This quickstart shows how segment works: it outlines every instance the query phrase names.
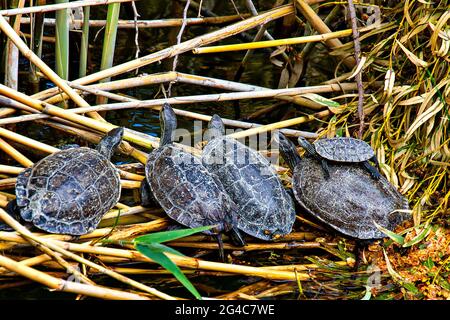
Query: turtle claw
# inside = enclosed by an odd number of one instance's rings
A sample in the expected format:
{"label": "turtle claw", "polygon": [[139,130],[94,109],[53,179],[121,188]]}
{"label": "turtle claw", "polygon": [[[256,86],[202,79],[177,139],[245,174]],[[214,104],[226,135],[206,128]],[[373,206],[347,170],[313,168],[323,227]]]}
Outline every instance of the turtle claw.
{"label": "turtle claw", "polygon": [[230,231],[230,236],[232,241],[234,245],[239,246],[245,246],[246,244],[246,242],[242,236],[242,235],[236,227],[233,227]]}
{"label": "turtle claw", "polygon": [[225,260],[224,247],[222,238],[222,234],[220,233],[216,235],[217,243],[218,241],[219,251],[219,257],[221,261],[225,263],[227,261]]}
{"label": "turtle claw", "polygon": [[149,185],[146,179],[141,182],[141,184],[139,190],[141,201],[141,206],[148,208],[154,206],[158,204],[155,198],[154,197]]}

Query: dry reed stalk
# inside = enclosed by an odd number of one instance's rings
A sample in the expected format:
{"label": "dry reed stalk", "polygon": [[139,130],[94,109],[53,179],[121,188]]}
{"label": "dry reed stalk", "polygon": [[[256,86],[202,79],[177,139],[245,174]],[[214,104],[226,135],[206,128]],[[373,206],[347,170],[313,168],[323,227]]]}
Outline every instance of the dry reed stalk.
{"label": "dry reed stalk", "polygon": [[[238,265],[232,265],[224,263],[214,262],[182,256],[167,254],[172,261],[179,266],[194,269],[213,271],[225,272],[250,276],[254,276],[276,280],[297,280],[295,273],[289,272],[273,271],[254,267]],[[133,250],[118,249],[106,247],[90,246],[48,239],[47,241],[71,251],[125,258],[131,259],[134,261],[142,261],[151,262],[152,260]],[[300,273],[296,274],[301,280],[305,280],[309,279],[309,275]]]}
{"label": "dry reed stalk", "polygon": [[[130,20],[118,20],[118,29],[133,29],[137,26],[139,29],[152,28],[177,27],[181,26],[183,20],[175,18],[173,19],[138,20],[136,21]],[[241,20],[241,16],[235,15],[228,15],[230,16],[207,17],[187,18],[185,23],[189,26],[206,24],[215,25],[238,21]],[[104,27],[106,24],[105,20],[89,20],[89,27]],[[69,22],[70,27],[81,27],[84,25],[83,20],[74,19]],[[45,18],[44,22],[45,26],[56,26],[56,21],[52,18]],[[30,18],[21,18],[21,24],[30,24]],[[249,17],[249,15],[245,13],[244,18]]]}
{"label": "dry reed stalk", "polygon": [[0,180],[0,190],[5,189],[9,189],[14,188],[16,182],[16,178],[5,178]]}
{"label": "dry reed stalk", "polygon": [[[107,122],[85,117],[64,109],[59,108],[52,105],[46,104],[40,101],[27,96],[27,95],[11,89],[1,84],[0,85],[0,93],[1,93],[13,99],[24,103],[38,111],[52,115],[72,122],[78,123],[93,129],[106,133],[117,127]],[[125,129],[124,138],[137,144],[148,148],[153,146],[158,147],[158,140],[148,135],[137,132],[129,129]]]}
{"label": "dry reed stalk", "polygon": [[134,238],[140,235],[162,230],[168,226],[170,222],[167,218],[160,218],[153,221],[128,226],[119,228],[107,238],[113,240],[126,240]]}
{"label": "dry reed stalk", "polygon": [[315,35],[305,36],[292,38],[282,39],[245,43],[225,45],[215,46],[196,48],[192,50],[194,54],[198,54],[217,53],[234,51],[251,50],[263,48],[267,48],[280,46],[300,44],[325,41],[342,37],[346,37],[352,34],[352,29],[343,30]]}
{"label": "dry reed stalk", "polygon": [[[308,4],[307,1],[301,0],[295,0],[295,5],[316,31],[321,34],[324,34],[332,32],[329,28],[314,11]],[[352,68],[356,65],[356,61],[352,56],[340,56],[344,63],[347,67]],[[337,48],[343,45],[339,39],[330,39],[325,41],[325,44],[331,49]]]}
{"label": "dry reed stalk", "polygon": [[1,266],[7,269],[31,280],[42,284],[54,290],[58,291],[74,293],[103,299],[126,300],[148,300],[145,296],[112,289],[67,281],[50,276],[45,273],[19,263],[0,254],[0,266]]}
{"label": "dry reed stalk", "polygon": [[111,210],[102,217],[103,220],[116,218],[120,213],[121,218],[122,217],[129,215],[139,214],[144,213],[156,213],[163,212],[162,209],[153,209],[140,206],[135,206],[129,208],[125,210]]}
{"label": "dry reed stalk", "polygon": [[128,209],[131,207],[129,206],[128,206],[119,202],[117,203],[116,203],[115,207],[119,209]]}
{"label": "dry reed stalk", "polygon": [[[289,234],[284,236],[279,239],[277,239],[276,243],[282,242],[293,241],[310,241],[314,240],[318,237],[317,234],[310,232],[292,232]],[[177,244],[179,242],[203,242],[211,240],[211,236],[205,235],[191,235],[193,236],[189,236],[181,238],[176,240]],[[230,237],[223,235],[223,240],[228,242],[229,238]]]}
{"label": "dry reed stalk", "polygon": [[[31,50],[30,50],[26,44],[8,23],[0,13],[0,28],[7,36],[16,46],[23,55],[38,68],[54,83],[72,99],[77,105],[81,107],[86,107],[90,105],[80,96],[62,79],[50,68]],[[98,120],[104,120],[96,113],[89,113],[89,115]]]}
{"label": "dry reed stalk", "polygon": [[[88,89],[88,87],[70,84],[75,88],[89,92],[98,95],[102,95],[109,98],[117,101],[128,102],[139,102],[140,100],[135,99],[119,95],[106,92],[102,90],[96,89]],[[211,118],[211,116],[193,112],[175,108],[172,108],[177,115],[204,121],[208,122]],[[260,124],[222,118],[225,125],[241,128],[249,128],[261,126]],[[303,131],[288,129],[283,129],[280,131],[289,136],[293,136],[297,137],[300,136],[313,138],[318,136],[313,133]],[[21,118],[26,121],[33,120],[40,118],[48,117],[49,116],[42,115],[33,115],[26,119]],[[299,97],[280,97],[283,100],[288,99],[296,100],[298,103]],[[249,85],[245,88],[251,91],[254,89],[251,87],[260,88],[258,87]],[[155,110],[160,110],[160,106],[156,106],[151,108]],[[196,77],[198,78],[202,78],[202,83],[204,83],[205,77]],[[192,81],[188,79],[187,83],[192,83]],[[79,111],[78,109],[75,109],[74,112]],[[184,80],[179,79],[181,83]],[[262,91],[266,88],[261,88]],[[254,90],[260,90],[259,88]]]}
{"label": "dry reed stalk", "polygon": [[[82,86],[69,82],[72,87],[95,94],[98,94],[113,98],[118,101],[124,101],[125,97],[117,95],[106,95],[101,90],[115,90],[160,83],[171,82],[177,82],[186,83],[234,91],[253,91],[268,90],[268,88],[231,81],[177,72],[169,71],[170,72],[148,75],[103,83],[86,86]],[[323,106],[300,96],[281,96],[274,98],[281,100],[286,101],[314,109],[323,109]],[[47,103],[56,104],[69,97],[65,94],[60,94],[46,100]],[[343,89],[350,90],[357,90],[356,84],[346,83]],[[354,85],[353,89],[349,86]],[[174,101],[172,104],[176,104]],[[188,111],[183,111],[189,113]]]}
{"label": "dry reed stalk", "polygon": [[255,293],[256,292],[261,291],[270,286],[270,282],[266,280],[260,280],[260,281],[247,285],[241,287],[237,290],[236,291],[227,293],[216,297],[218,299],[234,299],[241,294],[246,294],[250,295]]}
{"label": "dry reed stalk", "polygon": [[129,180],[125,180],[121,179],[121,185],[123,189],[136,189],[140,188],[141,184],[141,182],[139,181]]}
{"label": "dry reed stalk", "polygon": [[0,110],[0,119],[3,118],[8,117],[16,112],[17,111],[13,108],[9,108],[1,107]]}
{"label": "dry reed stalk", "polygon": [[330,110],[323,110],[325,111],[318,112],[311,115],[299,117],[270,124],[246,130],[233,133],[228,135],[229,136],[238,139],[266,132],[277,129],[284,128],[290,126],[307,122],[315,120],[317,118],[322,118],[332,114]]}
{"label": "dry reed stalk", "polygon": [[[266,250],[279,250],[302,249],[314,249],[321,248],[321,244],[318,242],[278,242],[276,243],[267,243],[255,244],[249,243],[241,247],[228,244],[225,243],[223,247],[227,250],[247,251]],[[192,242],[174,241],[167,243],[172,246],[177,247],[191,248],[204,249],[219,249],[218,243],[202,243]],[[328,245],[334,246],[337,244],[331,243]]]}
{"label": "dry reed stalk", "polygon": [[[89,85],[82,86],[83,90],[87,89],[95,89],[107,91],[121,90],[124,89],[155,84],[167,83],[168,82],[177,81],[177,73],[172,71],[167,72],[147,75],[130,78],[117,80]],[[39,97],[40,99],[45,101],[50,104],[56,104],[64,100],[68,99],[68,96],[64,93],[50,97],[52,95]],[[81,86],[80,84],[69,82],[69,85],[75,88],[77,86]]]}
{"label": "dry reed stalk", "polygon": [[[141,233],[159,231],[164,229],[169,225],[168,221],[162,220],[165,218],[161,215],[155,215],[147,212],[144,212],[131,215],[124,215],[117,219],[117,217],[105,219],[102,219],[97,229],[89,234],[79,237],[79,239],[89,239],[103,237],[111,233],[113,230],[119,232],[119,236],[121,236],[123,228],[134,227],[130,230],[126,229],[123,234],[132,233],[134,234]],[[0,250],[4,250],[9,249],[20,243],[20,239],[11,235],[10,233],[2,234],[0,231],[0,239],[16,242],[16,244],[0,244]],[[74,241],[78,239],[67,235],[41,235],[41,237],[66,241]],[[150,225],[144,225],[154,221],[154,224]]]}
{"label": "dry reed stalk", "polygon": [[322,231],[328,231],[325,228],[317,224],[306,219],[305,218],[298,215],[296,215],[296,219],[305,224],[312,226],[312,227]]}
{"label": "dry reed stalk", "polygon": [[[12,108],[21,110],[33,113],[37,112],[32,108],[22,103],[20,103],[14,100],[1,95],[0,96],[0,103],[5,106],[7,106]],[[0,121],[7,120],[5,119],[0,119]],[[0,123],[1,124],[3,125],[3,123]],[[6,88],[1,88],[4,89]]]}
{"label": "dry reed stalk", "polygon": [[18,9],[12,9],[0,10],[0,15],[7,16],[19,15],[33,13],[39,13],[55,11],[63,9],[76,8],[87,6],[105,5],[106,4],[124,2],[137,1],[139,0],[83,0],[79,1],[75,1],[67,3],[46,5],[40,6],[32,6],[24,8]]}
{"label": "dry reed stalk", "polygon": [[145,223],[149,221],[150,220],[154,220],[158,217],[154,217],[156,216],[150,214],[142,213],[142,214],[127,216],[121,217],[117,219],[112,219],[102,220],[99,225],[100,228],[109,227],[128,225],[132,225],[141,223]]}
{"label": "dry reed stalk", "polygon": [[[207,77],[188,74],[179,73],[177,78],[179,82],[199,85],[235,91],[253,91],[268,90],[268,88],[252,85],[231,81]],[[315,102],[306,99],[300,96],[282,96],[278,97],[274,97],[278,100],[286,101],[313,109],[323,109],[323,106]]]}
{"label": "dry reed stalk", "polygon": [[[3,135],[7,137],[11,136],[16,141],[31,147],[34,145],[38,145],[36,141],[26,137],[17,134],[10,131],[11,132],[4,132]],[[136,181],[141,181],[145,178],[143,176],[130,173],[128,173],[122,170],[121,172],[122,176],[126,176],[131,178]],[[59,149],[50,146],[42,143],[40,144],[41,148],[37,150],[39,150],[51,153],[59,151]],[[6,173],[19,173],[24,169],[14,168],[8,168],[4,166],[0,168],[0,171],[9,169]],[[135,188],[138,186],[133,181],[129,181],[123,180],[124,188]],[[138,160],[141,160],[145,163],[147,155],[139,151]],[[33,164],[30,160],[27,164],[27,162],[21,163],[25,166],[30,166]],[[85,139],[88,132],[84,131],[83,134],[79,134]],[[1,143],[0,148],[7,147],[6,141],[5,144]],[[101,139],[99,138],[94,140],[97,142]],[[4,141],[0,137],[0,142]],[[0,135],[2,135],[2,132],[0,129]],[[130,145],[126,148],[132,148]],[[76,129],[71,128],[75,131]],[[28,144],[24,143],[27,142]],[[125,154],[131,154],[127,153]]]}
{"label": "dry reed stalk", "polygon": [[[102,137],[100,135],[67,125],[58,124],[53,122],[46,121],[42,121],[43,118],[48,118],[50,117],[45,115],[39,114],[34,115],[22,116],[16,117],[17,122],[21,122],[24,120],[37,120],[45,125],[53,127],[66,132],[67,133],[73,134],[78,136],[93,143],[98,144]],[[139,150],[133,147],[128,143],[126,141],[122,141],[119,147],[119,151],[122,153],[133,157],[140,162],[145,163],[148,156],[146,153]],[[131,180],[137,180],[139,176],[135,175],[126,173],[131,177],[135,177]],[[59,121],[64,122],[66,121],[57,117],[52,119]],[[73,122],[69,124],[74,125]],[[125,174],[123,171],[122,173],[124,176]]]}
{"label": "dry reed stalk", "polygon": [[61,251],[58,247],[55,253],[52,248],[44,242],[38,237],[35,236],[19,223],[16,221],[7,213],[0,207],[0,218],[7,224],[15,230],[34,247],[51,257],[63,267],[67,270],[68,273],[72,274],[80,281],[86,284],[94,285],[95,283],[82,274],[80,271],[68,263],[60,255]]}
{"label": "dry reed stalk", "polygon": [[[39,115],[29,115],[38,123],[51,127],[82,138],[94,144],[98,144],[103,137],[102,135],[85,130],[84,129],[85,127],[81,125],[73,123],[57,117],[51,117],[51,119],[61,123],[57,123],[53,121],[42,120],[50,117],[41,114]],[[122,141],[118,147],[118,151],[123,154],[128,155],[134,158],[142,163],[146,163],[147,158],[148,154],[135,148],[125,141]]]}
{"label": "dry reed stalk", "polygon": [[[293,265],[273,266],[266,266],[262,268],[274,270],[295,271],[293,270],[302,271],[306,271],[314,269],[318,269],[322,267],[316,264],[303,264],[301,265]],[[332,262],[337,266],[344,267],[348,267],[348,263],[344,261],[334,261],[336,262]]]}
{"label": "dry reed stalk", "polygon": [[119,169],[119,173],[122,179],[125,179],[137,181],[143,181],[145,178],[145,176],[128,172],[123,170]]}
{"label": "dry reed stalk", "polygon": [[[117,273],[99,265],[89,260],[83,258],[55,244],[49,239],[45,239],[35,236],[11,217],[4,211],[0,208],[0,217],[24,237],[37,243],[40,244],[40,249],[46,248],[50,249],[43,251],[48,255],[53,255],[52,249],[58,253],[90,267],[119,281],[134,287],[138,288],[138,289],[156,296],[162,299],[171,300],[176,299],[153,288],[147,286]],[[63,266],[67,268],[67,270],[74,274],[79,273],[78,271],[69,265],[65,264]],[[80,277],[81,281],[84,278]]]}
{"label": "dry reed stalk", "polygon": [[275,297],[281,295],[290,294],[298,291],[298,287],[296,283],[286,283],[284,284],[276,285],[276,286],[265,290],[261,292],[254,296],[256,300],[257,299],[268,298]]}
{"label": "dry reed stalk", "polygon": [[[287,89],[272,89],[256,91],[212,94],[203,95],[185,96],[169,98],[138,101],[134,102],[114,103],[82,108],[78,108],[67,114],[73,114],[77,112],[103,111],[120,110],[134,108],[147,108],[156,106],[160,106],[164,103],[174,104],[172,105],[181,104],[202,103],[228,101],[245,99],[268,98],[275,98],[283,96],[293,96],[310,93],[324,93],[344,90],[348,87],[353,88],[355,84],[332,84],[332,85],[291,88]],[[52,110],[47,110],[48,113],[57,114]],[[68,112],[66,109],[64,112]]]}
{"label": "dry reed stalk", "polygon": [[25,167],[29,167],[33,165],[33,162],[30,160],[20,152],[0,137],[0,149],[2,150],[12,158]]}
{"label": "dry reed stalk", "polygon": [[16,133],[6,129],[0,127],[0,136],[16,142],[31,148],[34,149],[48,153],[53,153],[59,151],[59,149],[53,147],[35,140]]}
{"label": "dry reed stalk", "polygon": [[[85,77],[77,79],[72,83],[84,85],[98,81],[105,78],[111,77],[140,68],[149,64],[153,63],[176,56],[200,46],[206,45],[243,32],[260,25],[293,13],[294,9],[292,5],[287,5],[266,12],[254,17],[249,18],[218,30],[186,41],[140,58],[124,63],[102,71],[94,73]],[[49,93],[56,94],[58,91],[52,88],[31,96],[40,100],[42,96],[48,96]]]}
{"label": "dry reed stalk", "polygon": [[[31,267],[35,265],[39,265],[44,263],[45,262],[50,261],[53,259],[51,257],[45,254],[40,255],[29,258],[27,258],[23,259],[18,262],[19,264]],[[8,272],[8,270],[4,268],[0,268],[0,275]],[[60,268],[62,267],[59,264],[55,263],[55,267]],[[8,256],[12,259],[14,257]]]}
{"label": "dry reed stalk", "polygon": [[[150,222],[138,223],[128,226],[119,226],[104,228],[99,228],[90,233],[77,237],[69,235],[38,233],[31,233],[36,237],[47,239],[64,241],[87,240],[102,238],[109,235],[115,240],[127,239],[132,236],[136,236],[142,234],[159,231],[167,227],[169,223],[167,219],[161,218]],[[27,244],[27,241],[22,238],[19,234],[12,232],[0,232],[0,241],[11,242],[7,244],[1,243],[0,250],[5,250],[10,249],[19,244]]]}

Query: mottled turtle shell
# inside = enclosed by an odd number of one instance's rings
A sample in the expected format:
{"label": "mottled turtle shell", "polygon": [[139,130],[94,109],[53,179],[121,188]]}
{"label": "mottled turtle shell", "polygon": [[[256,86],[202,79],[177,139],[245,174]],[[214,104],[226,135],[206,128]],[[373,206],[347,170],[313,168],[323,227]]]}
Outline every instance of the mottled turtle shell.
{"label": "mottled turtle shell", "polygon": [[367,161],[375,155],[373,150],[370,145],[365,142],[365,141],[349,137],[340,137],[334,138],[320,139],[314,142],[314,146],[317,153],[324,158],[330,160],[340,162],[360,162]]}
{"label": "mottled turtle shell", "polygon": [[295,219],[295,212],[293,200],[284,188],[277,174],[267,160],[261,155],[233,138],[221,136],[210,140],[203,151],[202,162],[209,171],[217,176],[238,208],[238,228],[250,235],[265,240],[272,240],[290,233]]}
{"label": "mottled turtle shell", "polygon": [[220,232],[228,232],[234,224],[236,217],[235,213],[236,209],[235,205],[224,191],[222,187],[206,169],[198,158],[184,151],[172,144],[167,144],[151,152],[148,158],[145,169],[146,177],[153,195],[169,217],[183,225],[192,228],[211,225],[218,225],[217,230],[204,232],[208,234],[216,234]]}
{"label": "mottled turtle shell", "polygon": [[17,205],[20,209],[21,217],[26,221],[31,222],[37,227],[48,232],[75,235],[81,235],[93,231],[97,226],[103,215],[117,203],[120,197],[121,186],[119,173],[112,163],[96,150],[84,147],[79,147],[60,151],[46,157],[24,171],[18,176],[16,186],[16,197]]}
{"label": "mottled turtle shell", "polygon": [[343,234],[359,239],[379,239],[387,236],[376,228],[374,221],[387,229],[392,230],[403,221],[410,218],[410,213],[400,212],[394,210],[408,209],[408,202],[383,176],[378,180],[372,179],[368,172],[358,166],[343,164],[329,164],[330,176],[327,180],[322,174],[320,162],[310,157],[304,157],[294,170],[292,183],[295,196],[299,203],[311,214]]}

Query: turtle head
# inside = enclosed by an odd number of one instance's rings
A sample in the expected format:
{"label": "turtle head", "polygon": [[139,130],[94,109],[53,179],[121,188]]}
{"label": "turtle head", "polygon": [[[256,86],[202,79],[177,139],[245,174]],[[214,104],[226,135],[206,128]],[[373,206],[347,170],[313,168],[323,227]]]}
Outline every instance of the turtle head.
{"label": "turtle head", "polygon": [[307,150],[310,145],[311,145],[304,137],[300,136],[298,139],[298,142],[301,147],[306,150]]}
{"label": "turtle head", "polygon": [[160,111],[160,115],[161,137],[160,146],[168,144],[173,143],[175,136],[175,130],[177,126],[177,121],[175,113],[171,106],[167,103],[164,103]]}
{"label": "turtle head", "polygon": [[277,131],[274,136],[274,140],[277,144],[278,142],[279,150],[280,154],[292,170],[299,164],[300,164],[301,160],[300,156],[297,151],[295,145],[289,139],[284,136],[281,132]]}
{"label": "turtle head", "polygon": [[216,114],[214,114],[208,124],[208,129],[206,133],[205,134],[205,140],[210,141],[225,134],[225,127],[223,122],[220,116]]}
{"label": "turtle head", "polygon": [[300,136],[298,139],[298,142],[301,147],[305,150],[306,150],[307,154],[308,154],[317,158],[318,156],[318,155],[314,146],[303,137]]}
{"label": "turtle head", "polygon": [[102,139],[98,145],[96,149],[100,153],[108,159],[110,159],[112,155],[117,148],[120,144],[122,140],[124,133],[124,128],[122,127],[118,127],[109,131]]}

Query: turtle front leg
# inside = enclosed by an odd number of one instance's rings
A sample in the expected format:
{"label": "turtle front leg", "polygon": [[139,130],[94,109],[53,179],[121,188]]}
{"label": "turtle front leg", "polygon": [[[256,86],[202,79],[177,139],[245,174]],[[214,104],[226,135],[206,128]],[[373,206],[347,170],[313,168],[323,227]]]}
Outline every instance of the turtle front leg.
{"label": "turtle front leg", "polygon": [[363,163],[362,161],[362,166],[363,166],[365,170],[367,170],[370,174],[375,180],[379,180],[381,175],[380,174],[376,168],[371,165],[370,164],[368,161],[364,161]]}
{"label": "turtle front leg", "polygon": [[329,179],[330,177],[330,173],[328,164],[326,160],[322,158],[320,158],[321,166],[324,172],[324,175],[325,179]]}
{"label": "turtle front leg", "polygon": [[226,262],[225,260],[224,247],[222,238],[222,234],[220,233],[219,232],[216,236],[216,238],[218,243],[219,249],[219,256],[221,261],[225,263]]}
{"label": "turtle front leg", "polygon": [[371,159],[370,157],[370,162],[371,160],[374,164],[375,162],[375,167],[379,170],[380,170],[380,166],[377,158],[375,154]]}
{"label": "turtle front leg", "polygon": [[155,198],[146,179],[144,179],[141,183],[140,190],[141,206],[146,207],[152,207],[157,205],[158,203]]}

